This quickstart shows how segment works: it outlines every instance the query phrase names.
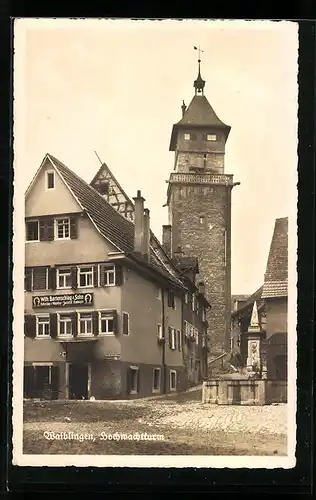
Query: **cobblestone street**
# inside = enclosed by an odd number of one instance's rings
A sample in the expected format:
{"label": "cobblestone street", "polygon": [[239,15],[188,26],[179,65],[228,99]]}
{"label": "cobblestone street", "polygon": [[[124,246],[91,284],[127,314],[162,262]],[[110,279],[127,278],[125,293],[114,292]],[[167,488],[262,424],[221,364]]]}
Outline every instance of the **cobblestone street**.
{"label": "cobblestone street", "polygon": [[[145,399],[122,401],[34,402],[29,401],[25,403],[24,420],[24,453],[97,454],[147,454],[222,455],[286,455],[287,429],[287,404],[264,406],[223,406],[204,404],[198,400],[186,400],[183,394],[178,402],[177,397],[160,399]],[[105,441],[99,438],[103,432],[114,435],[114,433],[146,433],[164,436],[163,442],[125,442]],[[76,433],[91,433],[94,437],[93,442],[72,442],[53,440],[48,441],[43,437],[46,431],[57,433],[69,432]]]}
{"label": "cobblestone street", "polygon": [[223,406],[204,404],[197,402],[184,403],[180,405],[176,403],[170,403],[165,401],[155,402],[151,401],[144,404],[150,406],[153,412],[150,421],[142,418],[142,421],[148,425],[170,426],[179,428],[202,429],[204,430],[209,429],[230,432],[268,433],[279,434],[286,434],[287,430],[287,405],[285,404],[266,406]]}

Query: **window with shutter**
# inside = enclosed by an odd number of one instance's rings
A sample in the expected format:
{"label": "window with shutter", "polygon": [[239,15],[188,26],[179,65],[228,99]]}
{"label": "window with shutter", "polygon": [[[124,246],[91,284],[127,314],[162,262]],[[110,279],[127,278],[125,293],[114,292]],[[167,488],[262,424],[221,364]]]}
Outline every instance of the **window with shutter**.
{"label": "window with shutter", "polygon": [[182,348],[181,337],[181,331],[179,330],[177,330],[177,339],[178,349],[180,352]]}
{"label": "window with shutter", "polygon": [[78,314],[76,312],[72,312],[71,315],[71,331],[72,335],[76,336],[78,333]]}
{"label": "window with shutter", "polygon": [[49,268],[48,273],[48,288],[52,290],[56,290],[56,269],[54,268]]}
{"label": "window with shutter", "polygon": [[119,265],[116,265],[115,268],[115,285],[117,286],[121,286],[123,283],[123,267]]}
{"label": "window with shutter", "polygon": [[73,327],[76,326],[76,320],[71,313],[61,313],[63,314],[58,314],[58,335],[61,336],[68,336],[72,335],[73,331]]}
{"label": "window with shutter", "polygon": [[173,333],[172,335],[173,329],[173,328],[169,326],[168,329],[168,339],[169,347],[172,348],[172,339]]}
{"label": "window with shutter", "polygon": [[100,333],[99,322],[99,315],[97,311],[93,311],[92,314],[92,331],[94,335],[98,335]]}
{"label": "window with shutter", "polygon": [[70,219],[68,218],[58,218],[56,219],[55,220],[55,239],[69,239],[70,237]]}
{"label": "window with shutter", "polygon": [[102,312],[102,310],[99,314],[99,333],[101,334],[105,334],[112,335],[116,332],[115,321],[115,316],[117,315],[110,312]]}
{"label": "window with shutter", "polygon": [[25,336],[33,338],[36,336],[36,316],[34,315],[25,315],[24,322],[24,332]]}
{"label": "window with shutter", "polygon": [[99,267],[100,266],[97,265],[93,266],[93,285],[94,287],[98,287],[98,281],[99,283],[98,275]]}
{"label": "window with shutter", "polygon": [[53,218],[47,218],[46,220],[45,218],[45,222],[46,240],[49,241],[53,241],[54,239],[54,222]]}
{"label": "window with shutter", "polygon": [[174,292],[171,290],[169,290],[168,293],[168,307],[175,309],[175,299]]}
{"label": "window with shutter", "polygon": [[80,312],[79,315],[79,320],[78,327],[79,325],[78,335],[89,336],[93,334],[92,325],[92,313],[88,313]]}
{"label": "window with shutter", "polygon": [[60,289],[70,289],[72,288],[71,269],[72,268],[57,268],[56,273],[57,271],[57,288]]}
{"label": "window with shutter", "polygon": [[24,283],[24,290],[27,291],[32,291],[33,288],[32,283],[32,279],[33,273],[31,268],[25,268]]}
{"label": "window with shutter", "polygon": [[39,221],[37,220],[35,221],[27,221],[26,224],[26,241],[39,241]]}
{"label": "window with shutter", "polygon": [[78,270],[78,281],[79,287],[85,288],[89,287],[93,287],[93,276],[94,278],[93,266],[89,266],[87,267],[79,267]]}
{"label": "window with shutter", "polygon": [[51,336],[50,335],[50,321],[48,313],[47,315],[39,316],[36,317],[36,333],[37,337],[42,338]]}
{"label": "window with shutter", "polygon": [[78,221],[77,217],[71,217],[70,220],[70,238],[72,239],[76,239],[78,236]]}
{"label": "window with shutter", "polygon": [[58,318],[56,313],[52,313],[49,315],[50,323],[50,335],[52,338],[56,338],[58,331]]}
{"label": "window with shutter", "polygon": [[123,312],[122,315],[122,331],[123,335],[128,335],[129,333],[129,314],[125,312]]}
{"label": "window with shutter", "polygon": [[40,241],[46,241],[47,239],[46,230],[45,219],[41,219],[39,222],[39,227]]}
{"label": "window with shutter", "polygon": [[36,291],[43,290],[47,290],[48,288],[48,268],[44,267],[33,268],[33,290]]}
{"label": "window with shutter", "polygon": [[78,283],[77,279],[78,279],[77,273],[77,269],[76,267],[72,267],[71,270],[71,288],[75,290],[76,288],[77,290]]}

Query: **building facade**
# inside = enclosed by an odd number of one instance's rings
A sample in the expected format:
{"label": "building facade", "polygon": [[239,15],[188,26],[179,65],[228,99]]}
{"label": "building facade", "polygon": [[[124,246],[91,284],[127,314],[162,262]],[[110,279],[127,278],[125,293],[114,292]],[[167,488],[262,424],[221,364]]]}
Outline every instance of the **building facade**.
{"label": "building facade", "polygon": [[123,216],[97,191],[51,155],[46,155],[26,194],[25,207],[26,240],[25,247],[24,397],[41,397],[57,399],[84,399],[131,398],[181,390],[188,386],[184,358],[183,305],[188,289],[179,277],[179,271],[171,261],[162,261],[163,250],[150,231],[150,212],[144,206],[144,200],[139,191],[133,202],[133,221]]}
{"label": "building facade", "polygon": [[231,196],[234,185],[233,176],[225,173],[225,148],[231,127],[223,123],[217,116],[204,94],[205,81],[201,78],[199,61],[198,76],[194,83],[195,94],[187,109],[183,102],[181,120],[173,126],[169,150],[175,152],[174,172],[170,176],[167,195],[167,202],[169,217],[169,225],[164,227],[164,244],[171,254],[180,246],[185,255],[198,258],[201,279],[204,283],[206,296],[212,306],[207,315],[209,326],[208,330],[209,356],[212,359],[230,349],[231,282]]}
{"label": "building facade", "polygon": [[288,332],[287,318],[288,272],[288,218],[276,218],[264,278],[264,283],[255,293],[250,296],[242,306],[232,312],[231,329],[231,336],[234,355],[240,354],[241,364],[246,365],[248,347],[247,342],[247,334],[254,304],[256,301],[258,312],[258,321],[262,338],[261,346],[262,350],[262,355],[267,366],[267,378],[272,379],[287,380],[287,354]]}

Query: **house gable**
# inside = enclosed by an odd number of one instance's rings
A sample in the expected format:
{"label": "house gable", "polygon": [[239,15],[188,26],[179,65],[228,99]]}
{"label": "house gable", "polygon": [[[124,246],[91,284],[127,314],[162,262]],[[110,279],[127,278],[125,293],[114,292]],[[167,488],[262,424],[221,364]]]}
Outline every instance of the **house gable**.
{"label": "house gable", "polygon": [[[46,157],[35,177],[26,194],[25,207],[25,217],[36,217],[54,214],[68,214],[82,212],[82,209],[65,183],[50,161],[48,157]],[[53,173],[53,178],[54,188],[48,188],[48,174]]]}

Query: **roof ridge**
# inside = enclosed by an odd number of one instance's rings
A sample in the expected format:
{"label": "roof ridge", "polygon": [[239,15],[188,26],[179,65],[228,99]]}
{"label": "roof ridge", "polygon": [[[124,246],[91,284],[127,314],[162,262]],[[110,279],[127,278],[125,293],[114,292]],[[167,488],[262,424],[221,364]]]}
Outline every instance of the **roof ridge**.
{"label": "roof ridge", "polygon": [[[75,198],[76,198],[80,205],[86,212],[100,234],[109,241],[117,248],[126,253],[134,253],[133,237],[135,224],[134,221],[129,220],[120,213],[94,188],[66,165],[51,154],[47,154],[47,156],[59,173]],[[168,279],[175,281],[178,285],[182,284],[178,277],[171,272],[163,263],[152,245],[150,245],[153,257],[160,262],[159,266],[156,262],[157,270],[163,274],[167,274]],[[96,196],[101,204],[97,210],[93,207],[93,199],[88,200],[92,206],[87,205],[85,196],[89,196],[89,192]],[[107,211],[111,210],[111,214],[103,213],[103,220],[100,212],[102,205]],[[88,195],[82,192],[81,186],[88,190]],[[123,223],[122,227],[115,226],[119,220]],[[107,232],[113,232],[111,237],[107,236]],[[78,186],[74,185],[73,180],[80,184]],[[65,178],[65,174],[69,175],[70,179]],[[152,230],[151,233],[159,243]],[[148,262],[149,267],[153,265],[151,262]],[[62,169],[66,170],[63,173]],[[109,218],[108,222],[105,221]]]}
{"label": "roof ridge", "polygon": [[[49,154],[48,155],[53,161],[61,164],[63,168],[67,169],[71,174],[76,176],[80,181],[85,183],[89,188],[91,190],[98,195],[100,199],[102,199],[103,203],[107,204],[108,207],[111,207],[112,212],[117,214],[128,223],[134,225],[134,222],[129,220],[126,218],[119,212],[92,186],[75,172],[68,167],[62,162],[53,156]],[[58,169],[58,164],[57,167]]]}

